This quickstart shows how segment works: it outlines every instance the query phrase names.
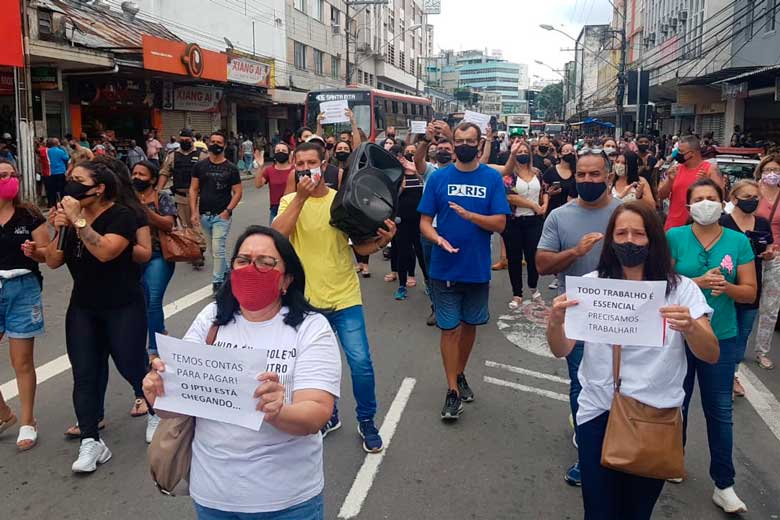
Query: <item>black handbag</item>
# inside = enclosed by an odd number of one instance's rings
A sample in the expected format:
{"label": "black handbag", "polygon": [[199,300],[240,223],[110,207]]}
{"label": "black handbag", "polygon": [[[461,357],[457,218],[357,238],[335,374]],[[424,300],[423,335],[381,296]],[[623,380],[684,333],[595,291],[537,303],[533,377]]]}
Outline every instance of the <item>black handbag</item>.
{"label": "black handbag", "polygon": [[346,233],[356,243],[370,239],[376,235],[378,230],[386,219],[395,220],[399,193],[403,178],[403,169],[400,163],[395,157],[378,145],[370,143],[364,143],[359,146],[351,156],[344,173],[341,186],[332,204],[330,224]]}

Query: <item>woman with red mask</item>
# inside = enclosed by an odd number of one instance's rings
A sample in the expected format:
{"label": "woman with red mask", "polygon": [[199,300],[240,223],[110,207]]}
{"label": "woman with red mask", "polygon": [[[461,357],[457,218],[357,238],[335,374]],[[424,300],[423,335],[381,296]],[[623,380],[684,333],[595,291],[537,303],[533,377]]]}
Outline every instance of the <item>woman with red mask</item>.
{"label": "woman with red mask", "polygon": [[[192,463],[189,484],[198,519],[253,516],[257,513],[268,519],[294,518],[323,519],[323,451],[320,430],[330,419],[340,386],[341,364],[336,338],[326,318],[310,305],[304,296],[305,280],[303,267],[289,240],[275,230],[260,226],[251,226],[238,238],[231,262],[231,274],[216,296],[216,302],[208,305],[197,317],[183,339],[205,345],[209,336],[217,348],[274,349],[268,353],[267,372],[258,375],[257,408],[266,415],[259,431],[203,418],[197,418],[192,446]],[[164,362],[157,358],[144,382],[144,391],[151,405],[163,392]]]}

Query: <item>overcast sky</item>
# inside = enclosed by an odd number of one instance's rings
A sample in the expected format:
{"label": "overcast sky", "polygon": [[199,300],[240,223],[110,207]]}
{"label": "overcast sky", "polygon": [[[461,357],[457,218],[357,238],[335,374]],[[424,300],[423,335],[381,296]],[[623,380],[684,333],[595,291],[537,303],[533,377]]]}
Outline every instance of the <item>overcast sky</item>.
{"label": "overcast sky", "polygon": [[501,49],[506,60],[529,64],[529,75],[532,82],[535,74],[545,78],[557,78],[556,74],[545,67],[535,64],[533,60],[539,60],[561,70],[564,63],[573,59],[573,52],[560,50],[573,48],[575,43],[562,34],[541,29],[538,24],[549,24],[558,28],[576,38],[584,24],[608,23],[611,18],[612,7],[607,0],[441,0],[441,15],[429,15],[429,20],[434,26],[434,50],[447,49],[461,50],[474,49]]}

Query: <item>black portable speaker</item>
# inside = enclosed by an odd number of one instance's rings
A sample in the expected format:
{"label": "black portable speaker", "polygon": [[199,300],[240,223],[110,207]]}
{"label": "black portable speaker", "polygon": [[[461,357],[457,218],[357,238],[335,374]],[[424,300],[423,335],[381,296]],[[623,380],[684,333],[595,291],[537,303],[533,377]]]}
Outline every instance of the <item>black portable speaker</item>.
{"label": "black portable speaker", "polygon": [[396,158],[381,147],[372,143],[363,143],[352,154],[343,177],[341,186],[332,204],[330,224],[343,231],[355,242],[362,242],[375,236],[378,229],[382,226],[385,219],[394,219],[403,175],[403,168]]}

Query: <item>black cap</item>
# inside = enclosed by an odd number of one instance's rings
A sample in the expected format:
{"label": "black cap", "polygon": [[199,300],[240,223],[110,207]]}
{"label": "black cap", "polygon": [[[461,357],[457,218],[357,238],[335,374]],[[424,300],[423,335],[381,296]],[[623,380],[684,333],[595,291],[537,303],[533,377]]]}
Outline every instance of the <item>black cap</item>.
{"label": "black cap", "polygon": [[186,128],[182,128],[179,135],[181,137],[185,137],[194,138],[193,132],[192,129]]}

